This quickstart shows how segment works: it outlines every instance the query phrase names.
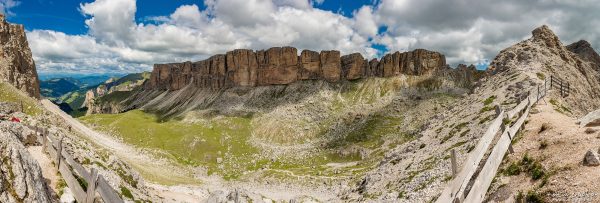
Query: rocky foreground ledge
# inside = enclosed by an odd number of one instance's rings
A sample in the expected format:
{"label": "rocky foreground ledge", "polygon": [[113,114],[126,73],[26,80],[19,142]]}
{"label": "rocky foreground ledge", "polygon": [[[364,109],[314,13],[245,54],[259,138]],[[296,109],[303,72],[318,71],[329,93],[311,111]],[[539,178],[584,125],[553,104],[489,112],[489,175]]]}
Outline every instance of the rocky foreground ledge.
{"label": "rocky foreground ledge", "polygon": [[385,55],[381,60],[375,59],[369,61],[357,53],[341,56],[339,51],[325,51],[317,52],[303,49],[299,57],[297,48],[289,47],[276,47],[266,50],[256,51],[244,49],[240,49],[213,56],[203,61],[166,64],[155,64],[150,79],[145,86],[145,90],[178,90],[190,84],[199,88],[222,89],[232,87],[248,87],[289,84],[302,80],[325,80],[329,82],[337,82],[343,80],[352,80],[369,77],[388,77],[402,75],[424,75],[439,69],[447,67],[445,56],[437,52],[420,49],[408,52],[397,52]]}
{"label": "rocky foreground ledge", "polygon": [[22,113],[12,111],[8,111],[15,108],[8,107],[8,103],[0,103],[0,202],[56,202],[56,199],[52,197],[48,187],[46,181],[42,175],[42,170],[37,162],[30,154],[25,147],[25,144],[31,144],[35,142],[35,132],[18,123],[5,120],[7,115],[22,115],[18,117],[25,117]]}

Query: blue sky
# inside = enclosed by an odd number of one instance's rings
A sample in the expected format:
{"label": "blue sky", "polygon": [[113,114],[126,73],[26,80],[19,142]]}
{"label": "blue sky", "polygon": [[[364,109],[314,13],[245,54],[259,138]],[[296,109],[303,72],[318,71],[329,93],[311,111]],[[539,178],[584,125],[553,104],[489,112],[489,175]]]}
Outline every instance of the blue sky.
{"label": "blue sky", "polygon": [[[25,25],[26,29],[30,30],[39,29],[60,31],[65,33],[74,35],[87,33],[87,29],[85,23],[86,18],[79,10],[80,4],[93,2],[93,0],[87,0],[83,1],[75,0],[32,0],[30,1],[20,1],[19,5],[10,11],[16,14],[8,17],[11,22]],[[145,17],[152,16],[164,16],[170,14],[182,5],[189,5],[193,4],[197,5],[202,9],[207,9],[202,0],[137,0],[137,6],[136,21],[140,23],[144,22]],[[327,0],[320,4],[315,4],[316,8],[342,14],[346,16],[351,17],[353,11],[365,5],[371,5],[374,0]]]}
{"label": "blue sky", "polygon": [[7,13],[9,22],[25,25],[29,42],[39,73],[125,73],[151,70],[154,63],[164,63],[200,60],[238,48],[258,50],[276,46],[293,46],[301,50],[339,50],[344,54],[359,53],[368,58],[378,58],[389,52],[414,50],[420,48],[441,52],[452,67],[461,64],[474,64],[484,69],[500,50],[529,37],[531,30],[544,24],[550,25],[565,43],[586,39],[595,47],[600,46],[600,12],[600,5],[592,1],[580,1],[558,0],[554,1],[488,0],[257,0],[11,0],[0,0],[0,12]]}

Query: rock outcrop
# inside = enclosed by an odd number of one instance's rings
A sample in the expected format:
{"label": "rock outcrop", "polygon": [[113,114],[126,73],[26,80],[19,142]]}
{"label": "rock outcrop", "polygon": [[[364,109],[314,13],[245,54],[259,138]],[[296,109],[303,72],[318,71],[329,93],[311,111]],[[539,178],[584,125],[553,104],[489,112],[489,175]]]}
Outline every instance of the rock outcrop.
{"label": "rock outcrop", "polygon": [[581,58],[593,64],[593,68],[598,71],[600,71],[600,56],[592,47],[589,42],[588,42],[584,40],[580,40],[580,41],[574,43],[567,46],[566,48],[570,51],[576,54]]}
{"label": "rock outcrop", "polygon": [[255,51],[244,49],[240,49],[228,52],[224,55],[216,55],[202,61],[167,64],[156,64],[145,89],[158,90],[179,90],[189,85],[199,88],[204,88],[213,90],[234,87],[250,87],[274,85],[285,85],[301,80],[323,80],[334,83],[343,80],[352,80],[369,77],[389,77],[403,74],[410,75],[424,75],[446,66],[445,56],[439,53],[420,49],[409,52],[397,52],[384,56],[381,61],[375,60],[368,61],[358,53],[342,56],[339,51],[327,51],[317,52],[303,49],[299,57],[297,48],[289,47],[275,47],[267,50]]}
{"label": "rock outcrop", "polygon": [[19,89],[36,98],[40,98],[40,92],[39,81],[36,69],[28,43],[23,25],[10,24],[6,21],[4,16],[0,13],[0,82],[7,82]]}
{"label": "rock outcrop", "polygon": [[587,151],[584,157],[583,164],[587,166],[599,166],[600,164],[600,159],[597,153],[591,149]]}
{"label": "rock outcrop", "polygon": [[591,48],[583,43],[577,43],[569,48],[564,46],[560,40],[548,26],[541,26],[532,32],[533,37],[501,51],[491,63],[486,73],[493,75],[505,72],[507,70],[521,71],[530,73],[536,79],[538,84],[543,84],[543,79],[553,76],[570,85],[570,93],[568,97],[562,98],[557,98],[567,108],[576,116],[582,116],[589,112],[600,108],[600,76],[593,63],[588,62],[584,56],[592,53]]}
{"label": "rock outcrop", "polygon": [[[88,90],[85,94],[85,99],[80,108],[87,108],[86,115],[105,113],[118,113],[124,110],[125,106],[120,104],[120,102],[130,95],[130,92],[143,85],[150,76],[150,72],[144,72],[142,73],[138,73],[130,74],[118,79],[112,78],[94,88]],[[181,82],[177,82],[172,84],[176,86],[180,85],[184,86],[185,83]]]}
{"label": "rock outcrop", "polygon": [[[45,180],[42,175],[41,169],[37,162],[31,156],[24,146],[21,139],[26,136],[16,134],[11,131],[7,131],[1,130],[0,135],[0,202],[53,202]],[[0,124],[4,126],[8,122],[4,122]]]}

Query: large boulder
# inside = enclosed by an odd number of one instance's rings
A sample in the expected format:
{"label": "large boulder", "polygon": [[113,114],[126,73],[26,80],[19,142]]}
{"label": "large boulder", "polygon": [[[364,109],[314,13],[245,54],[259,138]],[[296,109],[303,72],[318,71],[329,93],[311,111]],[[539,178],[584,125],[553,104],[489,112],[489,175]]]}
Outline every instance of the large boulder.
{"label": "large boulder", "polygon": [[600,126],[600,109],[599,109],[589,113],[585,116],[579,119],[580,125],[582,127],[593,127]]}
{"label": "large boulder", "polygon": [[599,166],[600,164],[600,160],[597,153],[596,152],[592,150],[588,150],[585,155],[583,162],[584,165],[589,166]]}
{"label": "large boulder", "polygon": [[0,202],[53,202],[45,180],[42,174],[41,169],[36,160],[34,160],[18,138],[19,136],[11,132],[0,131]]}

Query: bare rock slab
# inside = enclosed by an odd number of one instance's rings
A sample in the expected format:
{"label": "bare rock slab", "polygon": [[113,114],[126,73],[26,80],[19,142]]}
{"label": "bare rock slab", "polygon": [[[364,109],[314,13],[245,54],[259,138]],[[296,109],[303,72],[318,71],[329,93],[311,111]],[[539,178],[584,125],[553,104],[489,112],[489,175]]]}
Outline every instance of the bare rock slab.
{"label": "bare rock slab", "polygon": [[582,127],[595,127],[600,126],[600,109],[599,109],[589,113],[585,116],[579,119],[580,125]]}

